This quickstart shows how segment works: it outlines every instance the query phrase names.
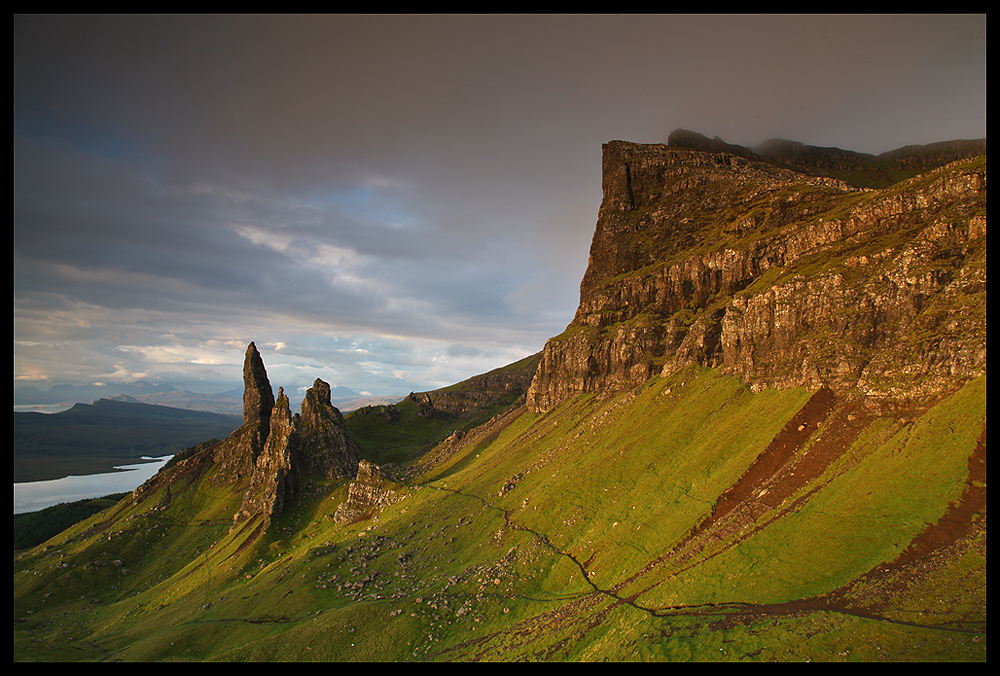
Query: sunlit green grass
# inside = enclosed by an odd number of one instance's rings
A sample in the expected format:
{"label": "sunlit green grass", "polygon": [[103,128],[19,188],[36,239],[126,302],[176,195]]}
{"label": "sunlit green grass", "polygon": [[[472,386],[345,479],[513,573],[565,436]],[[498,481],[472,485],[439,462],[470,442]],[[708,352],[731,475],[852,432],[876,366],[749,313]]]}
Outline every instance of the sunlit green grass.
{"label": "sunlit green grass", "polygon": [[[654,608],[714,602],[763,603],[825,593],[897,554],[924,525],[935,521],[962,490],[966,464],[985,419],[985,377],[915,420],[876,419],[821,479],[822,486],[794,512],[680,573],[666,566],[620,591],[645,592],[633,608],[610,592],[680,542],[812,394],[803,390],[767,390],[755,395],[717,371],[690,368],[627,393],[575,398],[544,416],[524,412],[502,431],[470,446],[399,492],[399,500],[363,523],[337,523],[332,517],[346,493],[347,482],[335,483],[326,499],[301,502],[281,516],[252,546],[241,548],[251,527],[229,531],[240,492],[211,486],[209,475],[181,490],[151,495],[136,507],[126,500],[15,561],[14,660],[367,661],[471,659],[644,660],[985,660],[985,637],[816,611],[761,617]],[[928,604],[948,580],[970,580],[968,594],[985,578],[985,557],[970,547],[938,576],[927,578],[904,603]],[[348,585],[371,578],[356,594]]]}

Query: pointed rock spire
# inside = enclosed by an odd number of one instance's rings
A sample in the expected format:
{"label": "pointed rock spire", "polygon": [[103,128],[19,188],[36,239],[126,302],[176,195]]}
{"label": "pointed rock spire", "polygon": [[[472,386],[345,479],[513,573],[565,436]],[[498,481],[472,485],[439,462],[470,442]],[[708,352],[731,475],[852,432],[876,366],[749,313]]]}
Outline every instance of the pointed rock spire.
{"label": "pointed rock spire", "polygon": [[297,487],[297,478],[292,466],[292,454],[296,446],[296,418],[290,414],[289,400],[280,387],[270,418],[270,431],[261,453],[257,456],[249,487],[244,495],[243,502],[234,519],[234,524],[258,514],[264,516],[267,521],[280,515],[293,498]]}
{"label": "pointed rock spire", "polygon": [[255,343],[251,342],[246,351],[243,372],[244,384],[243,407],[243,420],[245,424],[261,420],[265,421],[269,419],[275,402],[274,397],[261,356],[256,348]]}
{"label": "pointed rock spire", "polygon": [[217,486],[248,478],[253,471],[257,458],[263,449],[269,435],[271,413],[275,404],[274,397],[261,356],[252,341],[246,351],[243,371],[244,381],[244,410],[242,426],[217,446],[214,455],[218,468],[212,480],[213,485]]}

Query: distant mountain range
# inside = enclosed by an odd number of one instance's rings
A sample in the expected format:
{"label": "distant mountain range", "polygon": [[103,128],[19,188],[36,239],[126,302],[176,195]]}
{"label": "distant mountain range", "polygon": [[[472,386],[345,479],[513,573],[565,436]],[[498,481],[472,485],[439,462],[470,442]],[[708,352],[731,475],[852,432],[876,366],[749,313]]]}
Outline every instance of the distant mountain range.
{"label": "distant mountain range", "polygon": [[180,409],[104,398],[89,404],[77,403],[70,409],[56,413],[14,412],[14,482],[46,480],[69,475],[83,475],[110,471],[127,460],[135,460],[144,456],[158,457],[172,454],[210,438],[224,438],[241,424],[241,416]]}
{"label": "distant mountain range", "polygon": [[[230,415],[242,415],[243,405],[243,387],[217,393],[199,393],[178,389],[168,384],[153,384],[143,381],[103,385],[84,385],[60,384],[44,390],[34,386],[25,386],[14,389],[14,406],[20,410],[69,408],[77,403],[89,404],[100,399],[109,399]],[[331,388],[332,404],[345,413],[369,405],[381,405],[395,403],[406,397],[404,393],[380,396],[364,396],[343,385]],[[297,405],[298,401],[291,397],[292,403]]]}
{"label": "distant mountain range", "polygon": [[156,385],[143,381],[133,383],[119,383],[107,385],[82,385],[62,384],[54,385],[46,391],[34,386],[23,386],[14,388],[14,405],[18,406],[41,405],[39,406],[64,404],[68,406],[74,403],[89,403],[98,399],[111,397],[117,394],[123,394],[135,397],[169,393],[178,391],[173,386],[165,384]]}

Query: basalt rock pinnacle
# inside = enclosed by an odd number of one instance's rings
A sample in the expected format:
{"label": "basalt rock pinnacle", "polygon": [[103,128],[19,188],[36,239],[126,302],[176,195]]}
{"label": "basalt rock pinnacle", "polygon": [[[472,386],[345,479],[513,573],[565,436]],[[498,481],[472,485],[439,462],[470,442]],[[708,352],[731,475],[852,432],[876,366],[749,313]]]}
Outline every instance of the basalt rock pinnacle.
{"label": "basalt rock pinnacle", "polygon": [[243,370],[244,387],[243,404],[243,425],[215,448],[214,459],[218,468],[213,479],[213,485],[224,485],[248,478],[252,473],[258,457],[263,449],[269,435],[271,414],[275,403],[274,397],[262,358],[252,341],[246,349]]}
{"label": "basalt rock pinnacle", "polygon": [[232,435],[214,447],[213,456],[216,471],[212,485],[247,485],[241,506],[234,518],[234,523],[259,515],[268,523],[283,512],[299,491],[322,482],[353,477],[357,474],[359,459],[357,446],[347,433],[342,414],[331,404],[329,384],[317,378],[306,394],[300,414],[291,414],[288,398],[281,387],[275,399],[261,356],[251,342],[247,349],[244,364],[244,423]]}
{"label": "basalt rock pinnacle", "polygon": [[331,480],[354,477],[358,474],[359,458],[357,446],[347,432],[342,415],[330,402],[330,385],[318,378],[307,392],[302,405],[302,414],[291,415],[288,398],[280,388],[270,419],[270,432],[262,451],[256,460],[249,487],[245,492],[242,506],[234,517],[234,524],[257,515],[262,516],[267,523],[282,513],[300,491]]}
{"label": "basalt rock pinnacle", "polygon": [[[540,413],[580,393],[625,389],[692,364],[723,369],[756,390],[767,387],[822,387],[884,401],[926,398],[986,371],[986,144],[967,144],[960,158],[880,189],[859,188],[816,169],[807,173],[715,140],[683,147],[610,141],[603,149],[603,197],[575,318],[564,333],[549,340],[526,398],[527,407]],[[837,153],[823,152],[825,163],[838,162]]]}
{"label": "basalt rock pinnacle", "polygon": [[259,420],[269,420],[275,401],[263,362],[254,342],[251,342],[246,351],[243,372],[244,384],[243,407],[243,415],[244,425]]}

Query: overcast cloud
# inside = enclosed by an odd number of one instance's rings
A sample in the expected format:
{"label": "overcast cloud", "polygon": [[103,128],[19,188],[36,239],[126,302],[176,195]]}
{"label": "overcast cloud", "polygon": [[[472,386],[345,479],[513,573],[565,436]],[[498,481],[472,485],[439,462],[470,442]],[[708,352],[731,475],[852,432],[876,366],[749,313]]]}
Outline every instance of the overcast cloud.
{"label": "overcast cloud", "polygon": [[877,154],[908,144],[986,136],[985,15],[881,16],[72,16],[24,16],[14,19],[14,386],[144,379],[199,391],[219,391],[240,385],[243,351],[251,339],[260,347],[273,385],[295,390],[318,378],[375,395],[441,387],[537,352],[572,319],[599,206],[601,145],[613,138],[659,144],[678,126],[752,147],[774,136]]}

